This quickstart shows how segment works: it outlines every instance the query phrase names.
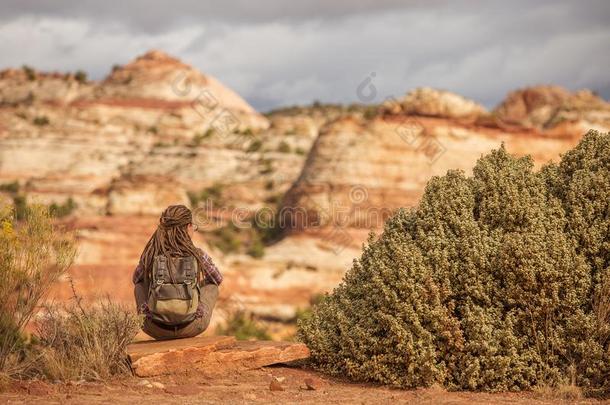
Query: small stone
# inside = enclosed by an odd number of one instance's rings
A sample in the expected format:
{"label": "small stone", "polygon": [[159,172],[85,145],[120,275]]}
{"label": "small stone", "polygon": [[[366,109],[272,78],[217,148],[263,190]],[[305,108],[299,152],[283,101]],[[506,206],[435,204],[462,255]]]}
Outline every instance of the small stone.
{"label": "small stone", "polygon": [[163,384],[159,382],[152,382],[151,385],[155,388],[161,389],[165,389],[165,388],[164,384]]}
{"label": "small stone", "polygon": [[281,383],[285,381],[285,377],[281,376],[282,377],[276,377],[277,381]]}
{"label": "small stone", "polygon": [[139,387],[140,386],[146,386],[150,384],[151,383],[147,380],[145,379],[138,382]]}
{"label": "small stone", "polygon": [[284,391],[284,389],[280,383],[277,378],[273,378],[270,383],[269,388],[270,391]]}
{"label": "small stone", "polygon": [[145,385],[145,387],[149,388],[153,388],[153,385],[149,383],[150,384]]}
{"label": "small stone", "polygon": [[305,380],[304,381],[306,390],[315,390],[317,389],[319,385],[318,384],[314,379],[310,378],[305,378]]}

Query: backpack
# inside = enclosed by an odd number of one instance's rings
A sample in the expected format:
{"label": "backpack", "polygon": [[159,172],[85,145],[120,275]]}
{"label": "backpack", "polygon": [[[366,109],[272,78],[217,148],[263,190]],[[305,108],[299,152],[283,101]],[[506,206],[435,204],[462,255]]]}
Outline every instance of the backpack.
{"label": "backpack", "polygon": [[196,312],[199,304],[200,290],[197,280],[198,267],[196,258],[192,256],[176,257],[167,258],[163,255],[156,255],[153,260],[152,277],[149,281],[148,292],[148,306],[153,321],[164,325],[173,326],[184,324],[193,321],[196,317]]}

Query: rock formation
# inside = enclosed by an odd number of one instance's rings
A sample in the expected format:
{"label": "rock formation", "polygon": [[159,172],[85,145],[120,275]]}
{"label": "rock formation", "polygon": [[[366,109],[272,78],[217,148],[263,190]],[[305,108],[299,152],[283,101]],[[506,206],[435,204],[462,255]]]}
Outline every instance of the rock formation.
{"label": "rock formation", "polygon": [[498,119],[507,123],[530,127],[541,128],[553,127],[565,121],[585,121],[587,125],[593,128],[610,125],[610,104],[605,101],[588,89],[572,92],[558,86],[535,86],[514,91],[508,94],[507,98],[493,111]]}
{"label": "rock formation", "polygon": [[[258,210],[281,203],[280,224],[288,236],[264,248],[264,257],[254,259],[243,252],[224,254],[210,246],[211,233],[198,234],[196,242],[207,247],[226,275],[221,301],[212,323],[222,322],[232,308],[247,309],[264,319],[285,322],[294,319],[297,309],[308,306],[313,293],[333,289],[357,253],[369,230],[378,230],[386,217],[397,207],[416,205],[428,179],[457,167],[468,172],[479,156],[504,142],[511,153],[531,154],[539,165],[570,149],[588,129],[610,129],[607,103],[586,90],[574,93],[558,88],[537,87],[514,92],[491,114],[475,102],[449,92],[426,88],[412,90],[405,97],[376,106],[346,106],[314,104],[310,107],[289,107],[262,115],[217,80],[162,52],[151,51],[122,66],[116,66],[102,82],[89,81],[80,74],[42,73],[30,68],[0,71],[0,200],[9,201],[18,194],[46,204],[62,204],[71,199],[77,208],[62,222],[78,231],[80,253],[71,274],[81,295],[90,298],[108,293],[127,303],[132,303],[131,273],[163,207],[175,202],[204,207],[196,200],[210,200],[214,209],[203,211],[203,222],[211,217],[210,232],[237,218],[247,224]],[[70,299],[72,290],[64,280],[53,294],[56,299]],[[19,192],[11,191],[19,182]]]}
{"label": "rock formation", "polygon": [[475,118],[486,112],[485,108],[477,103],[452,92],[435,89],[427,87],[423,87],[412,90],[405,96],[401,98],[393,100],[388,100],[384,105],[385,109],[394,114],[399,113],[414,115],[447,118]]}
{"label": "rock formation", "polygon": [[134,374],[140,377],[146,377],[195,371],[203,377],[223,375],[270,365],[309,358],[309,351],[303,343],[259,341],[245,341],[237,342],[234,337],[222,336],[213,337],[198,337],[185,339],[164,341],[143,341],[131,344],[127,350]]}
{"label": "rock formation", "polygon": [[[538,165],[558,158],[559,154],[575,145],[583,134],[590,128],[610,129],[610,121],[602,117],[609,104],[585,91],[573,94],[553,88],[552,92],[540,100],[533,96],[536,90],[515,93],[506,100],[497,110],[500,116],[508,116],[512,105],[526,107],[532,112],[529,116],[512,113],[515,125],[509,128],[494,124],[482,125],[475,121],[461,119],[484,113],[481,109],[455,95],[424,89],[414,91],[398,104],[385,104],[381,109],[382,113],[371,119],[348,117],[335,120],[322,128],[298,179],[284,198],[283,217],[286,229],[292,232],[303,230],[316,231],[325,226],[353,227],[378,230],[391,211],[397,208],[416,204],[428,179],[452,169],[461,169],[468,172],[480,155],[505,143],[508,150],[519,155],[531,154]],[[569,122],[546,123],[544,131],[529,127],[533,116],[541,117],[541,111],[550,111],[572,117]]]}
{"label": "rock formation", "polygon": [[[235,93],[214,79],[159,51],[151,51],[122,67],[116,67],[104,81],[98,83],[75,80],[74,75],[46,74],[27,69],[0,72],[0,183],[17,180],[30,197],[45,203],[64,201],[68,196],[74,198],[80,214],[156,214],[167,201],[186,201],[186,191],[196,191],[231,178],[230,182],[238,184],[244,196],[235,202],[259,203],[277,190],[249,193],[249,189],[264,190],[263,184],[273,180],[277,189],[287,188],[298,172],[299,166],[315,135],[310,131],[285,138],[288,147],[278,153],[278,145],[285,134],[272,130],[258,136],[270,123]],[[161,197],[154,190],[172,183],[174,190],[171,196]],[[304,152],[300,155],[293,152],[297,147]],[[281,176],[275,176],[281,170],[287,172]]]}

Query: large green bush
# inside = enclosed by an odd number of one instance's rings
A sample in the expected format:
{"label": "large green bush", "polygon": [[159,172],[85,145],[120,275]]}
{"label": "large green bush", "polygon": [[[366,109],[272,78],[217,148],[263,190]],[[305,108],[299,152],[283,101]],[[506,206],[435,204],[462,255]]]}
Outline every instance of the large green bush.
{"label": "large green bush", "polygon": [[573,384],[603,392],[610,391],[610,135],[590,131],[575,149],[566,154],[558,165],[550,165],[537,172],[530,157],[514,158],[503,147],[479,159],[470,178],[458,171],[450,171],[443,177],[435,177],[428,184],[419,206],[413,210],[401,210],[386,223],[384,231],[377,240],[372,237],[339,286],[313,310],[312,315],[299,323],[299,336],[311,349],[313,364],[324,371],[358,380],[373,381],[407,388],[440,384],[452,389],[493,390],[521,390],[544,384]]}

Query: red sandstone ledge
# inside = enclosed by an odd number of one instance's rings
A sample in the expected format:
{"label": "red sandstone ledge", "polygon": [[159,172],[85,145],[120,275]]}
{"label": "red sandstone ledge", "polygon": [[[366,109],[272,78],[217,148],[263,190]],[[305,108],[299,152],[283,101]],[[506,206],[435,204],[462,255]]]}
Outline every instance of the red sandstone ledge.
{"label": "red sandstone ledge", "polygon": [[224,336],[209,336],[191,338],[161,341],[144,341],[131,344],[127,350],[132,369],[135,375],[143,377],[172,374],[191,370],[195,370],[203,376],[216,376],[242,370],[254,369],[269,365],[309,358],[309,349],[302,343],[266,341],[236,341],[234,337]]}

